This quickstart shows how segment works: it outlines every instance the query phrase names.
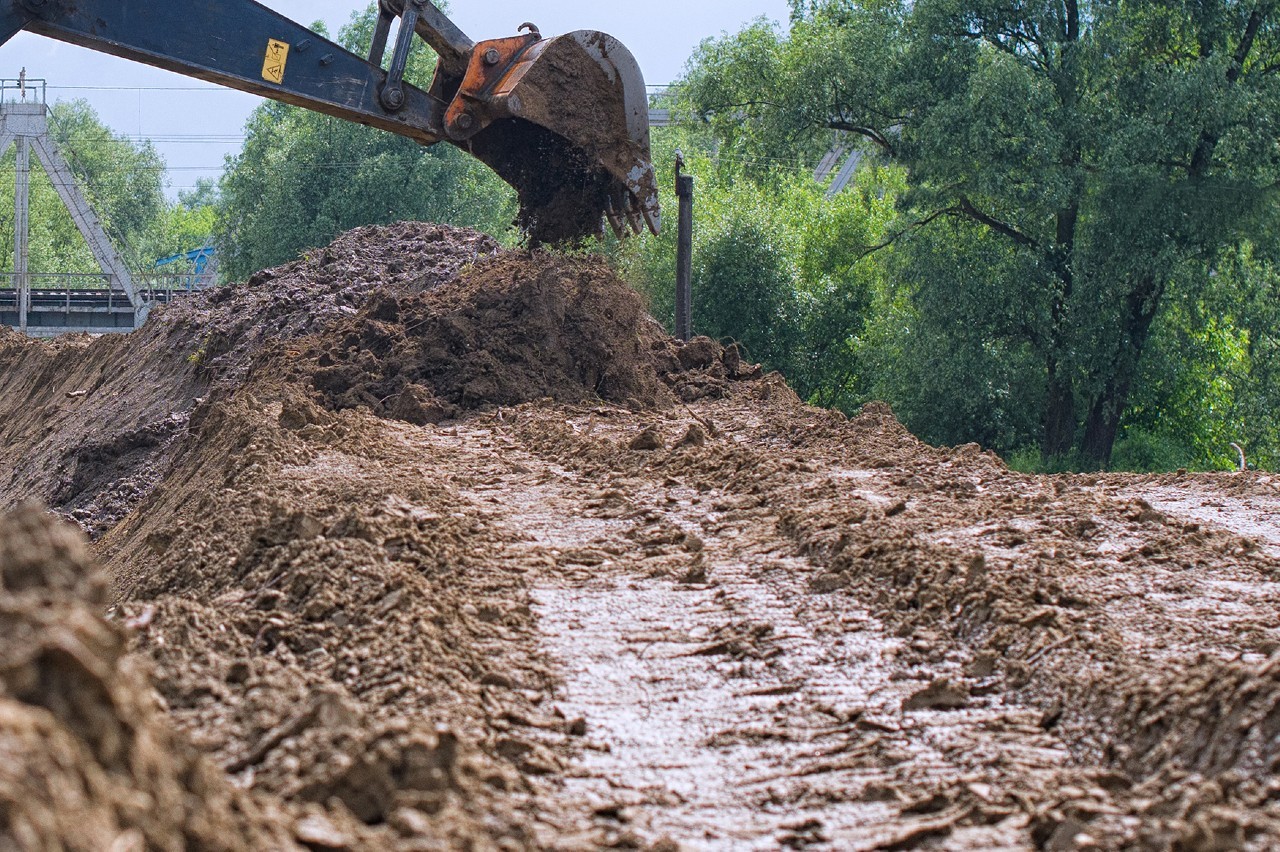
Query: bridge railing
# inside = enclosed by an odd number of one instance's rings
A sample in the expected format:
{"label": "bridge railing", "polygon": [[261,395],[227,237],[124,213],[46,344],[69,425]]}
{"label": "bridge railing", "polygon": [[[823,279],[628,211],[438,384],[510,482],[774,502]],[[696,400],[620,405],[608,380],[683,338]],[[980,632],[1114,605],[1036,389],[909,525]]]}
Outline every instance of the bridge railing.
{"label": "bridge railing", "polygon": [[[32,289],[56,290],[69,289],[116,289],[123,294],[123,290],[112,286],[112,276],[98,273],[28,273],[27,278]],[[8,290],[16,289],[14,273],[0,273],[0,288]]]}
{"label": "bridge railing", "polygon": [[166,303],[171,302],[174,296],[196,292],[216,286],[216,276],[206,274],[184,273],[145,273],[134,277],[135,290],[144,301]]}
{"label": "bridge railing", "polygon": [[[112,311],[132,310],[132,305],[126,292],[115,284],[113,276],[102,274],[56,273],[27,273],[28,285],[26,311],[63,310],[67,312],[77,309],[91,308]],[[0,273],[0,310],[18,310],[19,296],[15,273]]]}
{"label": "bridge railing", "polygon": [[[111,275],[88,273],[28,273],[28,310],[55,310],[60,307],[66,310],[88,307],[125,311],[134,308],[127,293],[115,283]],[[133,277],[135,295],[143,302],[167,304],[176,296],[201,290],[216,285],[216,278],[207,275],[166,273],[153,273]],[[17,308],[18,296],[15,273],[0,273],[0,310]]]}

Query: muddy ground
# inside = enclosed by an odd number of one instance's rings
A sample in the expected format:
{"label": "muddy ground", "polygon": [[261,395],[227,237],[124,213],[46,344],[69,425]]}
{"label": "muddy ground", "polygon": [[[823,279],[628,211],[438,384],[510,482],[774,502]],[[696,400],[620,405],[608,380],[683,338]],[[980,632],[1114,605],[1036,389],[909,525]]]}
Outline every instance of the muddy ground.
{"label": "muddy ground", "polygon": [[474,232],[408,224],[354,232],[297,263],[168,308],[130,337],[42,344],[0,336],[0,549],[0,848],[41,849],[1261,849],[1280,848],[1280,478],[1265,474],[1033,477],[1016,474],[977,447],[928,448],[875,404],[853,418],[804,406],[787,386],[711,340],[674,344],[610,270],[590,259],[503,251]]}

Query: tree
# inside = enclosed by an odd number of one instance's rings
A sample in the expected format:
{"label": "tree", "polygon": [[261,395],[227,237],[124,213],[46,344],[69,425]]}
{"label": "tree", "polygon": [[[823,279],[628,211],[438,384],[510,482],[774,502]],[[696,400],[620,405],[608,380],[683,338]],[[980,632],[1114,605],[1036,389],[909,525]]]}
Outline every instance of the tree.
{"label": "tree", "polygon": [[1156,325],[1126,423],[1126,440],[1116,453],[1127,469],[1167,469],[1192,463],[1219,469],[1231,469],[1239,462],[1232,441],[1248,449],[1250,460],[1272,468],[1280,459],[1280,314],[1280,282],[1275,265],[1274,238],[1261,245],[1249,243],[1221,255],[1205,273],[1209,283],[1190,296],[1187,288],[1172,288]]}
{"label": "tree", "polygon": [[212,208],[217,206],[219,202],[219,196],[218,181],[211,178],[198,178],[193,189],[178,191],[178,197],[180,206],[192,211],[207,207]]}
{"label": "tree", "polygon": [[[243,153],[231,160],[220,183],[218,226],[224,272],[240,277],[296,257],[301,250],[325,244],[341,232],[360,225],[387,223],[403,219],[420,219],[477,227],[502,233],[515,217],[514,193],[482,164],[446,143],[427,148],[407,138],[270,101],[258,108],[248,122]],[[376,5],[371,5],[342,30],[339,41],[356,52],[367,51],[375,23]],[[412,54],[406,78],[421,84],[430,83],[435,57],[421,44]]]}
{"label": "tree", "polygon": [[56,103],[51,110],[51,131],[98,214],[115,238],[126,246],[141,242],[149,228],[167,206],[164,195],[165,162],[151,142],[143,140],[135,142],[115,133],[103,124],[89,104],[82,100]]}
{"label": "tree", "polygon": [[[1171,293],[1193,301],[1205,287],[1211,260],[1269,227],[1265,209],[1277,180],[1276,128],[1280,121],[1280,24],[1276,2],[1129,0],[877,0],[795,3],[789,35],[758,23],[738,35],[705,44],[691,64],[687,88],[693,107],[710,121],[729,152],[756,158],[781,149],[818,151],[833,128],[852,135],[909,172],[910,190],[901,197],[901,223],[892,238],[870,249],[893,250],[910,278],[928,280],[918,298],[945,301],[957,312],[952,322],[920,303],[923,321],[971,325],[965,331],[1037,365],[1041,453],[1047,458],[1075,454],[1092,467],[1108,464],[1159,316]],[[964,269],[979,250],[990,274],[970,275]]]}

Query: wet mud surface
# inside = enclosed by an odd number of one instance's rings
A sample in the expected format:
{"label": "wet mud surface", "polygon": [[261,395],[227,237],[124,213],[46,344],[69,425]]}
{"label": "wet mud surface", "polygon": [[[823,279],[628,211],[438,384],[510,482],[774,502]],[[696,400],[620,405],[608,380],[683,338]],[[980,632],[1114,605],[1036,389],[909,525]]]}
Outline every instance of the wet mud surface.
{"label": "wet mud surface", "polygon": [[1135,495],[1140,495],[1161,511],[1227,530],[1259,543],[1273,556],[1280,557],[1280,481],[1268,475],[1255,476],[1246,474],[1241,477],[1216,477],[1217,481],[1181,483],[1176,478],[1157,478],[1155,482],[1138,480],[1126,487],[1123,478],[1111,487],[1113,491],[1131,490]]}
{"label": "wet mud surface", "polygon": [[1280,844],[1280,567],[1274,511],[1280,492],[1269,475],[1029,477],[972,447],[933,449],[914,440],[882,405],[853,418],[805,407],[786,386],[709,340],[672,343],[608,269],[586,260],[498,251],[470,233],[407,225],[357,232],[301,263],[264,274],[217,304],[192,302],[130,338],[40,346],[0,337],[0,407],[7,411],[3,500],[43,499],[84,531],[28,507],[0,522],[0,751],[0,845],[14,848],[439,849],[1273,849]]}

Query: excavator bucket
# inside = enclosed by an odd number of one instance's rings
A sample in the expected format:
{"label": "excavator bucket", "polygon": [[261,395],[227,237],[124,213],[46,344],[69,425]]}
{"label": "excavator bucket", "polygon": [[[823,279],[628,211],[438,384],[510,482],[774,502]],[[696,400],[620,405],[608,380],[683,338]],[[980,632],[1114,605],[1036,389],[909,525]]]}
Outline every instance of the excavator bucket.
{"label": "excavator bucket", "polygon": [[521,225],[535,244],[557,242],[600,233],[606,220],[620,236],[629,228],[638,233],[646,226],[656,235],[660,226],[657,179],[651,162],[647,94],[640,69],[632,54],[616,39],[600,32],[581,31],[545,40],[530,26],[525,35],[479,43],[472,49],[465,75],[445,115],[446,137],[490,166],[519,192]]}

